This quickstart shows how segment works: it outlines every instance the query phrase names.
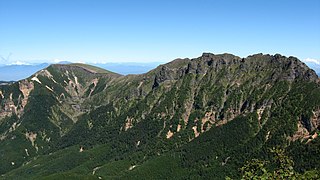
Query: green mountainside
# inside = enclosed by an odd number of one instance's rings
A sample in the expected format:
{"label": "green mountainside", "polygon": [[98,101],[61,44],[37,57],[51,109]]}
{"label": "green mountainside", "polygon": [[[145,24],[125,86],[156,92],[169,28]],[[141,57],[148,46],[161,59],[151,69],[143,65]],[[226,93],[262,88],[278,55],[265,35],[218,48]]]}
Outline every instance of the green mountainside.
{"label": "green mountainside", "polygon": [[292,162],[292,171],[304,177],[319,177],[320,171],[320,130],[320,82],[316,73],[295,57],[285,57],[278,54],[274,55],[258,54],[243,58],[228,54],[215,55],[210,53],[204,53],[201,57],[190,59],[177,59],[169,63],[161,65],[145,74],[124,76],[92,66],[82,64],[52,65],[24,80],[6,85],[0,85],[0,179],[186,179],[223,179],[227,178],[238,179],[245,176],[240,167],[247,167],[248,162],[257,159],[261,162],[269,162],[265,169],[272,172],[282,165],[274,161],[274,152],[283,152]]}

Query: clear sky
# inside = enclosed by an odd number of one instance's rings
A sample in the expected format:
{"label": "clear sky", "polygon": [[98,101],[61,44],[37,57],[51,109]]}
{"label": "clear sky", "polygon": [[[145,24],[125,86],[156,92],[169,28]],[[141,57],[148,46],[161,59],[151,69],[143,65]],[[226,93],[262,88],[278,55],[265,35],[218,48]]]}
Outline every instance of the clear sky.
{"label": "clear sky", "polygon": [[[154,62],[158,61],[165,62],[178,57],[198,57],[203,52],[222,53],[227,52],[244,57],[248,55],[262,52],[268,54],[280,53],[287,56],[293,55],[301,59],[310,58],[320,60],[320,0],[169,0],[126,0],[0,0],[0,55],[5,58],[11,54],[9,61],[37,62],[44,61],[64,60],[78,62]],[[0,64],[5,61],[0,59]]]}

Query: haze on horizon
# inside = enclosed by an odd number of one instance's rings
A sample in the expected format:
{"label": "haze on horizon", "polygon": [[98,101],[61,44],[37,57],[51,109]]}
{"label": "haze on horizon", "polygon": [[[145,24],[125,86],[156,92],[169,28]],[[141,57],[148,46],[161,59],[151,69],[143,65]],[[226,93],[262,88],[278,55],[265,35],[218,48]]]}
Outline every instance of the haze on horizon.
{"label": "haze on horizon", "polygon": [[32,63],[65,61],[95,63],[118,62],[167,62],[179,57],[198,57],[202,52],[223,53],[231,53],[243,57],[258,53],[273,54],[278,53],[288,56],[295,56],[302,60],[313,62],[320,64],[320,1],[316,0],[273,0],[263,1],[247,0],[243,1],[231,0],[220,0],[216,1],[204,0],[174,0],[153,1],[141,0],[133,1],[125,0],[109,1],[97,0],[93,1],[89,0],[69,1],[59,0],[51,1],[31,0],[27,1],[21,0],[0,0],[0,55],[4,58],[0,59],[0,64],[8,64],[17,62]]}

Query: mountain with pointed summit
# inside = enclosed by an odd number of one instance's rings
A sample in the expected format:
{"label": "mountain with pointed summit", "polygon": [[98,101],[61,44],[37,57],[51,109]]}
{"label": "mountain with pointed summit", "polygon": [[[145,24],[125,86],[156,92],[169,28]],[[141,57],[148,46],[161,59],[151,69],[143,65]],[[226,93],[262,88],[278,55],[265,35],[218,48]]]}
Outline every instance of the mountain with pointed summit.
{"label": "mountain with pointed summit", "polygon": [[[240,169],[250,160],[257,159],[272,162],[272,157],[269,153],[270,149],[281,148],[294,163],[292,169],[298,174],[319,177],[320,145],[319,133],[320,115],[320,79],[314,71],[295,57],[286,57],[279,54],[273,55],[257,54],[243,58],[230,54],[221,54],[203,53],[200,57],[191,59],[176,59],[143,74],[131,75],[123,75],[94,66],[83,64],[55,64],[41,70],[26,79],[12,83],[0,85],[0,174],[3,179],[166,179],[192,179],[203,178],[210,179],[241,178],[243,174]],[[279,164],[275,163],[266,169],[271,171]]]}

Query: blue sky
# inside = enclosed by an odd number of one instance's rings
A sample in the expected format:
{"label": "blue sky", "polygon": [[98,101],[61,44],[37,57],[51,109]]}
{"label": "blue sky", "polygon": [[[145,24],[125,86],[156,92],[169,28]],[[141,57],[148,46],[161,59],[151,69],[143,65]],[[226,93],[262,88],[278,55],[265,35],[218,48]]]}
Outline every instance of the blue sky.
{"label": "blue sky", "polygon": [[320,0],[314,0],[187,0],[164,0],[158,1],[144,0],[128,1],[120,0],[4,0],[0,0],[0,55],[5,58],[11,54],[8,62],[0,59],[0,63],[4,63],[20,61],[29,63],[34,62],[66,60],[80,62],[165,62],[180,57],[198,57],[203,52],[222,53],[227,52],[244,57],[248,55],[262,52],[270,54],[280,53],[287,56],[293,55],[301,59],[309,58],[319,60],[320,56]]}

